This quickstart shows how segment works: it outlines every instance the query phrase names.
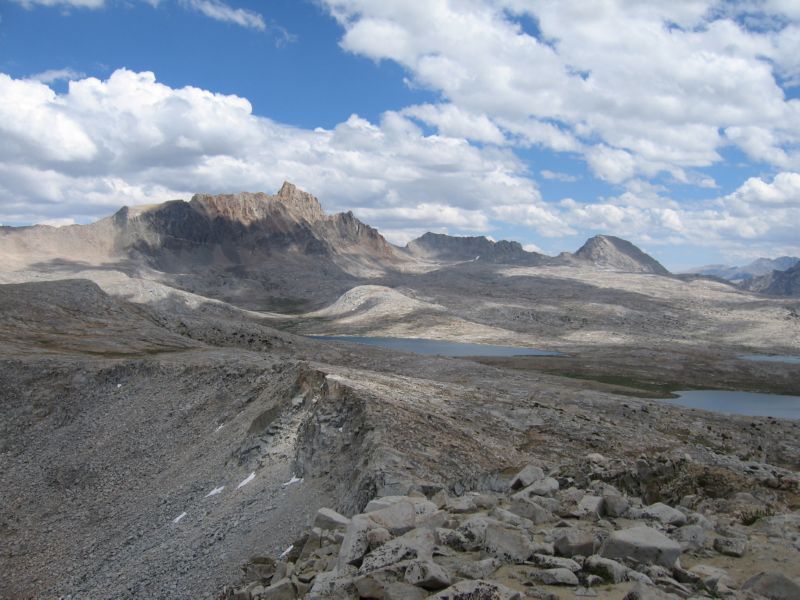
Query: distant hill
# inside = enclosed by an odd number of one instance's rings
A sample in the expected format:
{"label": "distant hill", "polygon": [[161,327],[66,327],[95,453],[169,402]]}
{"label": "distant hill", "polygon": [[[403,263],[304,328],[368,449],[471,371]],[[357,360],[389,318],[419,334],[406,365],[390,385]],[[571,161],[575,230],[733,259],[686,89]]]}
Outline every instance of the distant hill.
{"label": "distant hill", "polygon": [[731,266],[718,264],[712,265],[707,265],[693,269],[689,272],[694,274],[718,277],[730,281],[743,281],[771,274],[774,271],[783,271],[791,268],[800,262],[800,257],[783,256],[774,259],[766,258],[759,258],[744,266]]}
{"label": "distant hill", "polygon": [[539,265],[547,263],[553,259],[538,253],[525,251],[518,242],[502,240],[495,242],[483,236],[465,237],[445,235],[428,232],[407,244],[406,249],[411,255],[422,259],[451,262],[476,261],[504,264]]}
{"label": "distant hill", "polygon": [[640,273],[649,273],[661,275],[669,275],[670,273],[664,266],[629,241],[614,236],[598,235],[589,239],[573,256],[578,259],[588,262],[598,266],[609,267],[620,271]]}
{"label": "distant hill", "polygon": [[745,289],[770,295],[787,296],[800,296],[800,261],[790,268],[785,270],[774,270],[767,275],[752,278],[742,283],[741,287]]}

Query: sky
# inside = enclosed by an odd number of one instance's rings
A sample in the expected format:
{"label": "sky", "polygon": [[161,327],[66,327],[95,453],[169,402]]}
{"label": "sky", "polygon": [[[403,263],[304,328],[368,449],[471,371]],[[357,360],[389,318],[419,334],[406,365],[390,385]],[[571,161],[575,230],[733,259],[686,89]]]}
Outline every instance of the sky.
{"label": "sky", "polygon": [[591,235],[608,234],[631,240],[675,271],[710,263],[742,264],[760,256],[800,255],[800,3],[796,0],[682,1],[642,0],[260,0],[0,0],[0,223],[7,225],[87,223],[110,214],[122,206],[191,197],[193,193],[276,192],[285,179],[316,195],[329,213],[350,210],[399,245],[428,231],[516,240],[529,249],[551,254],[576,249]]}

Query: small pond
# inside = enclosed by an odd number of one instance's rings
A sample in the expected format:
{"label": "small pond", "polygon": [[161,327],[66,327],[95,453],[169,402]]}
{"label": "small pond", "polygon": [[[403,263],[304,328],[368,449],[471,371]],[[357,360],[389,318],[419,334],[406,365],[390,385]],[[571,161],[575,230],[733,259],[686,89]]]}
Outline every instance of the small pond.
{"label": "small pond", "polygon": [[494,357],[515,356],[566,356],[561,353],[529,348],[468,343],[460,343],[418,338],[371,337],[367,336],[308,336],[315,339],[329,341],[348,342],[382,347],[395,350],[423,355],[435,355],[451,357],[490,356]]}
{"label": "small pond", "polygon": [[800,364],[800,356],[786,355],[770,355],[749,354],[737,356],[737,358],[748,361],[761,362],[775,362],[793,364]]}
{"label": "small pond", "polygon": [[776,418],[793,419],[800,419],[800,396],[781,395],[751,392],[715,390],[691,390],[674,392],[679,398],[667,400],[664,402],[715,412],[753,416],[771,416]]}

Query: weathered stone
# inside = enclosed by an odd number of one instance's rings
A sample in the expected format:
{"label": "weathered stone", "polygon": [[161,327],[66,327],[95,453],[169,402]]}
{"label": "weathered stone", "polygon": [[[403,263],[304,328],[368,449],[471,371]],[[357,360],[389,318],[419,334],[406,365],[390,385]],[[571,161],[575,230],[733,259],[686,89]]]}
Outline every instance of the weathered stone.
{"label": "weathered stone", "polygon": [[625,497],[617,493],[604,493],[602,497],[604,501],[604,510],[606,515],[613,518],[623,517],[627,512],[630,506],[629,500]]}
{"label": "weathered stone", "polygon": [[435,528],[435,539],[437,543],[454,549],[462,552],[466,547],[470,546],[470,543],[463,533],[455,530],[444,528]]}
{"label": "weathered stone", "polygon": [[439,509],[443,508],[446,504],[449,498],[449,497],[445,489],[441,489],[434,494],[431,498],[431,502],[433,502]]}
{"label": "weathered stone", "polygon": [[428,596],[428,592],[420,588],[404,582],[389,583],[384,589],[383,600],[423,600]]}
{"label": "weathered stone", "polygon": [[671,537],[679,543],[683,551],[696,551],[704,547],[707,540],[706,530],[698,525],[686,525],[679,528],[672,533]]}
{"label": "weathered stone", "polygon": [[349,565],[342,567],[338,567],[330,571],[319,573],[314,580],[313,584],[306,596],[306,600],[326,600],[342,598],[352,598],[357,592],[354,583],[355,576],[357,569]]}
{"label": "weathered stone", "polygon": [[716,551],[727,556],[742,557],[747,551],[747,539],[735,537],[718,537],[714,539],[713,546]]}
{"label": "weathered stone", "polygon": [[276,563],[274,559],[270,557],[259,557],[253,558],[246,564],[242,568],[243,573],[242,580],[245,582],[267,582],[275,575],[276,569]]}
{"label": "weathered stone", "polygon": [[422,494],[413,496],[385,496],[371,500],[364,509],[364,513],[367,514],[384,509],[400,502],[409,502],[413,505],[417,515],[422,515],[431,513],[435,511],[439,508],[435,503],[430,501]]}
{"label": "weathered stone", "polygon": [[398,538],[392,540],[372,551],[364,557],[359,572],[363,574],[380,569],[404,560],[431,559],[434,545],[434,535],[429,529],[415,529]]}
{"label": "weathered stone", "polygon": [[546,478],[538,480],[534,482],[517,493],[528,497],[535,496],[547,496],[552,494],[559,490],[559,486],[558,481],[550,477],[546,477]]}
{"label": "weathered stone", "polygon": [[258,596],[259,600],[294,600],[296,597],[296,591],[291,579],[285,578],[274,583],[262,591]]}
{"label": "weathered stone", "polygon": [[648,506],[643,509],[641,513],[644,518],[656,520],[664,524],[680,527],[687,523],[687,518],[685,514],[680,511],[665,504],[659,502]]}
{"label": "weathered stone", "polygon": [[318,510],[314,520],[314,526],[324,530],[346,530],[350,522],[350,519],[329,508],[322,508]]}
{"label": "weathered stone", "polygon": [[494,558],[487,558],[482,560],[463,564],[458,568],[458,574],[469,579],[485,579],[492,575],[502,564],[500,561]]}
{"label": "weathered stone", "polygon": [[470,518],[466,521],[456,530],[464,536],[468,543],[467,547],[476,548],[481,548],[485,540],[485,535],[487,527],[491,524],[499,524],[499,522],[492,518],[481,516],[476,516]]}
{"label": "weathered stone", "polygon": [[379,599],[385,597],[385,590],[388,585],[402,580],[404,573],[404,569],[399,565],[393,565],[387,568],[378,570],[355,578],[354,584],[359,596],[363,598],[374,598]]}
{"label": "weathered stone", "polygon": [[555,554],[555,550],[553,544],[549,542],[532,542],[532,549],[533,553],[538,554],[551,556]]}
{"label": "weathered stone", "polygon": [[577,572],[581,570],[581,566],[575,561],[569,558],[538,554],[534,554],[531,559],[536,565],[546,569],[561,568],[565,568],[573,572]]}
{"label": "weathered stone", "polygon": [[346,565],[359,565],[369,548],[368,535],[369,530],[377,527],[375,522],[363,515],[357,515],[352,518],[350,523],[347,528],[339,553],[338,565],[341,569]]}
{"label": "weathered stone", "polygon": [[378,527],[368,531],[367,534],[368,549],[373,550],[383,545],[392,539],[391,533],[386,529],[382,527]]}
{"label": "weathered stone", "polygon": [[417,560],[412,562],[406,567],[405,578],[406,582],[411,584],[431,591],[443,589],[450,585],[451,579],[448,573],[439,565],[429,560]]}
{"label": "weathered stone", "polygon": [[570,557],[578,555],[583,556],[589,556],[595,553],[596,547],[596,541],[593,533],[571,528],[567,528],[557,533],[553,543],[556,554],[561,556]]}
{"label": "weathered stone", "polygon": [[445,506],[446,510],[447,510],[454,514],[469,513],[477,511],[477,506],[471,496],[462,496],[460,497],[450,498]]}
{"label": "weathered stone", "polygon": [[545,478],[545,473],[540,467],[533,465],[527,465],[512,479],[510,487],[511,490],[518,490],[526,487],[537,481]]}
{"label": "weathered stone", "polygon": [[519,496],[515,495],[512,499],[510,509],[512,513],[525,518],[537,525],[555,520],[555,515],[549,510],[545,508],[535,501],[530,499],[526,496]]}
{"label": "weathered stone", "polygon": [[416,520],[416,527],[423,527],[431,529],[435,529],[444,526],[450,518],[450,514],[443,510],[437,510],[434,512],[421,515],[418,514]]}
{"label": "weathered stone", "polygon": [[780,573],[772,572],[761,572],[748,579],[742,586],[742,590],[754,592],[761,595],[770,600],[797,600],[800,596],[800,584]]}
{"label": "weathered stone", "polygon": [[394,535],[400,535],[414,528],[416,521],[416,512],[413,504],[408,501],[402,500],[381,509],[370,512],[365,515],[377,525],[386,529]]}
{"label": "weathered stone", "polygon": [[321,548],[322,530],[317,527],[313,527],[308,533],[305,544],[303,545],[302,549],[297,558],[297,560],[303,560],[307,558],[312,554]]}
{"label": "weathered stone", "polygon": [[641,526],[613,532],[603,545],[601,555],[606,558],[617,559],[631,559],[635,561],[651,564],[655,564],[670,568],[674,565],[681,553],[680,545],[660,532],[647,526]]}
{"label": "weathered stone", "polygon": [[737,586],[735,582],[724,569],[707,565],[701,564],[696,565],[689,569],[689,573],[698,579],[699,582],[709,591],[716,594],[729,589],[733,589]]}
{"label": "weathered stone", "polygon": [[534,525],[533,521],[524,517],[517,515],[510,511],[497,506],[492,509],[490,516],[500,521],[521,529],[532,529]]}
{"label": "weathered stone", "polygon": [[606,581],[612,583],[619,583],[625,580],[628,568],[616,561],[596,555],[592,555],[585,560],[583,567],[586,572],[600,576]]}
{"label": "weathered stone", "polygon": [[505,563],[519,564],[527,560],[531,555],[532,551],[530,538],[520,530],[510,528],[498,523],[489,523],[485,531],[483,548],[486,553]]}
{"label": "weathered stone", "polygon": [[457,583],[435,594],[428,597],[428,600],[522,600],[522,594],[510,588],[498,583],[480,580],[466,580]]}
{"label": "weathered stone", "polygon": [[531,578],[545,585],[555,585],[578,586],[579,581],[576,575],[568,569],[564,568],[554,568],[540,571],[533,571],[529,573]]}
{"label": "weathered stone", "polygon": [[494,495],[488,494],[478,494],[472,497],[475,504],[479,509],[483,509],[488,510],[494,508],[498,503],[498,499]]}
{"label": "weathered stone", "polygon": [[602,497],[590,495],[585,495],[578,503],[576,514],[579,518],[586,518],[596,520],[602,516],[604,512],[604,500]]}

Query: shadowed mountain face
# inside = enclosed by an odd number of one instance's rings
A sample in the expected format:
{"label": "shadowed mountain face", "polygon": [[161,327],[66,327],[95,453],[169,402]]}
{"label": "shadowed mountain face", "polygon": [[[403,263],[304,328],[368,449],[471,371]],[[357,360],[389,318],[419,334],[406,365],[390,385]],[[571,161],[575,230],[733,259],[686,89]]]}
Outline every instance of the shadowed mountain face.
{"label": "shadowed mountain face", "polygon": [[504,264],[518,264],[532,266],[548,263],[554,259],[537,253],[525,251],[518,242],[502,240],[498,242],[493,241],[483,236],[467,237],[458,237],[428,232],[407,244],[406,249],[412,255],[423,259],[451,262],[475,261]]}
{"label": "shadowed mountain face", "polygon": [[661,275],[670,275],[669,271],[653,258],[628,241],[612,236],[599,235],[589,239],[575,254],[574,257],[600,266],[609,267],[620,271],[640,273],[651,273]]}
{"label": "shadowed mountain face", "polygon": [[755,277],[742,283],[740,286],[747,290],[759,292],[770,295],[785,296],[800,296],[800,261],[791,268],[784,270],[774,270],[767,275],[759,277]]}
{"label": "shadowed mountain face", "polygon": [[175,200],[156,205],[124,207],[112,216],[91,224],[56,228],[41,226],[26,228],[7,228],[0,232],[0,256],[4,256],[6,268],[68,271],[70,267],[121,268],[132,273],[142,269],[152,269],[168,276],[171,286],[234,303],[240,306],[284,310],[312,308],[342,294],[360,278],[379,276],[408,262],[410,258],[389,243],[373,228],[361,222],[350,213],[326,215],[315,197],[286,182],[277,194],[243,193],[232,195],[195,195],[190,202]]}
{"label": "shadowed mountain face", "polygon": [[326,216],[316,198],[286,182],[277,195],[242,193],[234,195],[195,195],[190,202],[174,201],[149,208],[124,208],[112,217],[117,228],[123,250],[135,251],[161,269],[171,271],[174,263],[179,269],[189,264],[255,266],[273,255],[293,254],[330,262],[355,276],[364,271],[381,271],[384,263],[392,263],[400,260],[393,247],[374,229],[362,223],[349,212]]}

